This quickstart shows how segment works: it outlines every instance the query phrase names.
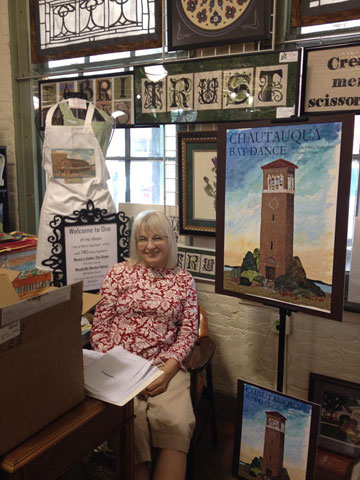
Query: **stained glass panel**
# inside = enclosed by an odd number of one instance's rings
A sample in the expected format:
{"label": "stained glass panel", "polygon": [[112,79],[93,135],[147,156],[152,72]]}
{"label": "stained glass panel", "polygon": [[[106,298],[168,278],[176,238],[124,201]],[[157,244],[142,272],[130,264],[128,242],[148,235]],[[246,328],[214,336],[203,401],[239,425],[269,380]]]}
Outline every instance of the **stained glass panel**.
{"label": "stained glass panel", "polygon": [[33,64],[56,58],[68,58],[99,53],[157,47],[161,45],[160,19],[161,1],[157,0],[30,0],[30,7],[32,30],[32,54]]}

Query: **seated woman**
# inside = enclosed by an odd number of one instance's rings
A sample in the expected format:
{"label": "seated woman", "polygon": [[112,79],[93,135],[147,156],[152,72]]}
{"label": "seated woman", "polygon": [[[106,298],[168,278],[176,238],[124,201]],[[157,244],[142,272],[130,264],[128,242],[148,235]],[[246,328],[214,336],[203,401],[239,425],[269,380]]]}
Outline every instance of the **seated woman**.
{"label": "seated woman", "polygon": [[145,211],[138,215],[134,222],[131,235],[129,261],[120,263],[111,268],[104,280],[101,292],[104,297],[97,307],[92,327],[91,342],[94,349],[105,352],[117,345],[150,361],[162,369],[164,373],[147,387],[134,401],[135,415],[135,480],[150,480],[148,464],[151,460],[151,447],[159,448],[153,479],[158,480],[184,480],[186,470],[186,458],[195,423],[190,394],[190,378],[184,367],[185,362],[194,345],[197,334],[197,295],[193,278],[188,272],[177,267],[177,251],[175,235],[168,219],[161,212]]}

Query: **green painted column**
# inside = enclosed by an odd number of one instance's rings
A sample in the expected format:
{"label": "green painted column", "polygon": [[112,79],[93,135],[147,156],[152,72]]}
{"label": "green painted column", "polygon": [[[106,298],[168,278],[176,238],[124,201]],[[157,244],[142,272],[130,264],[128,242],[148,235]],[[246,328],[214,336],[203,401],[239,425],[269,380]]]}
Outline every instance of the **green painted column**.
{"label": "green painted column", "polygon": [[15,136],[15,147],[19,212],[19,229],[24,232],[36,234],[39,214],[39,194],[40,164],[38,152],[34,118],[32,82],[29,78],[35,74],[31,69],[28,0],[8,0],[12,71]]}

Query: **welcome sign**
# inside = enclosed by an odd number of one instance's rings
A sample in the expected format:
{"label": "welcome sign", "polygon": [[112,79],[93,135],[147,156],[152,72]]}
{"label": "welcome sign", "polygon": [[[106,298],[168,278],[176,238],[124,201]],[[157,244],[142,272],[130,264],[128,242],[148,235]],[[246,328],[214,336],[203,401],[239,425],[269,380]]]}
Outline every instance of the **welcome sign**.
{"label": "welcome sign", "polygon": [[353,44],[334,48],[307,50],[305,53],[306,75],[305,80],[305,94],[302,100],[302,111],[306,113],[316,113],[334,111],[355,111],[360,110],[360,45]]}

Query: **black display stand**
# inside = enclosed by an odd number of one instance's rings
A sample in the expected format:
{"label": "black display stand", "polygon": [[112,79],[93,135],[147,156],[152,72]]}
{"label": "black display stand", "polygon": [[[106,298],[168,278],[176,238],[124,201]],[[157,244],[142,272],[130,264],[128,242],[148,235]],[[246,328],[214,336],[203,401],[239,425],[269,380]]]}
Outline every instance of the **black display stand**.
{"label": "black display stand", "polygon": [[[0,154],[5,158],[5,163],[4,168],[0,167],[0,210],[2,206],[2,221],[3,225],[2,232],[9,232],[10,228],[9,202],[8,197],[8,191],[7,168],[7,161],[6,146],[0,146]],[[1,231],[1,225],[0,227],[0,233]]]}
{"label": "black display stand", "polygon": [[280,306],[279,311],[280,318],[279,327],[279,337],[278,352],[277,375],[277,389],[279,392],[283,392],[284,366],[285,364],[285,357],[286,335],[286,317],[291,315],[291,310]]}

